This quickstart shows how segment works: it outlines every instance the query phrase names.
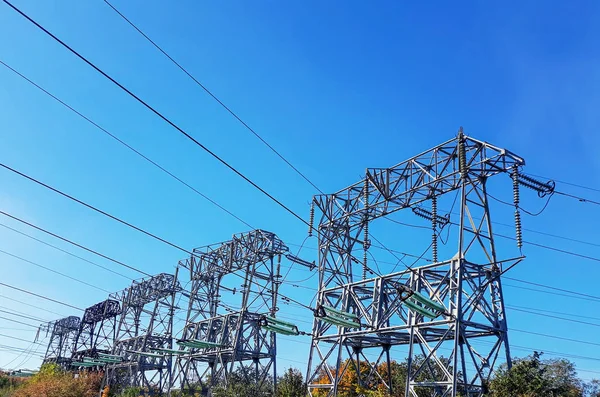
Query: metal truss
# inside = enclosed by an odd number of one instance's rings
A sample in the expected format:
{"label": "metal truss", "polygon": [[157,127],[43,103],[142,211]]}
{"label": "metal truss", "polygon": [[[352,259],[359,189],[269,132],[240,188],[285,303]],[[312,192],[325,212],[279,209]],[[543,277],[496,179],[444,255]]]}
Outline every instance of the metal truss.
{"label": "metal truss", "polygon": [[[487,178],[503,173],[510,173],[525,164],[523,159],[506,150],[464,135],[461,130],[457,137],[390,168],[368,168],[364,180],[334,194],[315,196],[313,204],[320,213],[319,226],[319,289],[307,375],[310,396],[338,396],[340,378],[348,371],[356,371],[361,387],[368,390],[382,387],[390,392],[395,388],[403,388],[406,396],[416,397],[419,390],[428,389],[431,396],[482,396],[495,362],[500,355],[510,363],[507,329],[500,277],[503,269],[518,263],[522,258],[498,261],[492,232],[486,187]],[[425,214],[432,222],[432,247],[434,263],[368,279],[367,251],[370,245],[368,230],[369,222],[409,207],[418,215]],[[456,192],[460,215],[456,237],[457,255],[447,260],[437,261],[437,239],[440,223],[450,221],[437,215],[437,199],[451,192]],[[406,385],[393,385],[385,373],[390,374],[391,346],[405,345],[408,350],[408,379]],[[416,302],[411,303],[410,296],[420,297],[438,312],[432,314]],[[357,250],[364,251],[364,260],[357,260]]]}
{"label": "metal truss", "polygon": [[120,357],[121,362],[109,363],[106,367],[105,377],[103,383],[115,390],[130,386],[141,387],[153,391],[161,392],[167,389],[169,385],[172,366],[172,355],[164,353],[173,348],[173,318],[175,310],[175,297],[182,290],[176,275],[162,273],[147,279],[137,280],[128,288],[122,291],[111,295],[111,298],[122,302],[122,312],[118,320],[114,345],[111,352],[114,357]]}
{"label": "metal truss", "polygon": [[[180,266],[190,271],[191,289],[185,327],[181,339],[177,342],[180,346],[171,388],[183,388],[210,393],[216,384],[227,384],[234,373],[241,375],[249,382],[263,385],[270,381],[275,388],[276,376],[276,335],[260,325],[266,315],[275,316],[277,309],[277,299],[280,275],[281,256],[290,250],[274,233],[262,230],[255,230],[247,233],[234,235],[232,240],[202,248],[195,249],[191,257],[180,262]],[[230,299],[223,300],[225,295]]]}
{"label": "metal truss", "polygon": [[41,325],[38,331],[38,337],[40,332],[50,333],[50,337],[47,349],[44,357],[43,364],[50,363],[56,363],[62,367],[67,368],[71,360],[71,356],[80,327],[81,318],[74,316],[71,316],[47,323]]}
{"label": "metal truss", "polygon": [[116,328],[116,317],[121,314],[121,306],[119,300],[108,299],[91,306],[86,309],[82,318],[73,349],[72,359],[75,361],[81,361],[85,358],[95,358],[98,352],[105,353],[110,353],[112,349]]}

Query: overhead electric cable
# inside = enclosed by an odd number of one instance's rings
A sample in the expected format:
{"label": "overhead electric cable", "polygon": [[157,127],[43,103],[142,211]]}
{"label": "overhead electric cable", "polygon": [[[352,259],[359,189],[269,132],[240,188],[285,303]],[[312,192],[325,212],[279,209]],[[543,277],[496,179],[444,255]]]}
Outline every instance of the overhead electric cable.
{"label": "overhead electric cable", "polygon": [[111,269],[101,265],[82,257],[56,246],[39,239],[28,234],[8,226],[4,224],[0,223],[0,226],[31,239],[47,246],[76,258],[92,265],[120,276],[129,280],[133,279]]}
{"label": "overhead electric cable", "polygon": [[528,172],[524,174],[527,175],[538,178],[544,179],[553,180],[559,183],[576,187],[592,191],[600,192],[600,189],[590,187],[561,180],[560,180],[553,178],[549,178],[544,176],[532,174]]}
{"label": "overhead electric cable", "polygon": [[1,253],[14,258],[30,264],[61,276],[77,282],[93,288],[110,294],[110,291],[79,279],[58,271],[26,259],[8,252],[0,249],[0,253]]}
{"label": "overhead electric cable", "polygon": [[10,336],[11,335],[0,334],[0,337],[4,337],[17,340],[22,341],[29,343],[35,343],[33,344],[44,345],[37,342],[31,342],[31,341],[16,337]]}
{"label": "overhead electric cable", "polygon": [[581,202],[593,204],[598,205],[600,205],[600,202],[574,195],[567,193],[566,193],[559,191],[555,191],[554,193],[567,197],[576,199]]}
{"label": "overhead electric cable", "polygon": [[25,178],[54,192],[80,204],[92,210],[110,218],[133,229],[159,241],[187,253],[191,253],[190,251],[182,247],[156,235],[119,218],[111,214],[72,196],[43,182],[2,163],[0,163],[0,167],[4,168]]}
{"label": "overhead electric cable", "polygon": [[600,301],[600,296],[591,295],[570,290],[551,286],[544,284],[537,283],[523,280],[510,277],[504,275],[504,279],[507,279],[531,285],[537,286],[568,293],[585,297]]}
{"label": "overhead electric cable", "polygon": [[234,167],[195,138],[157,110],[97,66],[37,22],[7,0],[2,0],[11,8],[69,51],[87,64],[118,87],[134,99],[191,141],[219,162],[250,184],[304,224],[309,225],[304,219],[248,177]]}
{"label": "overhead electric cable", "polygon": [[548,314],[536,313],[536,312],[520,309],[515,308],[511,308],[511,310],[513,310],[527,313],[544,317],[556,319],[580,324],[592,326],[596,327],[600,327],[600,324],[577,320],[567,318]]}
{"label": "overhead electric cable", "polygon": [[61,240],[84,250],[127,268],[133,270],[146,276],[151,276],[151,275],[143,271],[107,256],[97,251],[91,249],[73,241],[63,237],[55,233],[49,231],[17,217],[6,212],[0,210],[0,214],[4,215],[12,219],[22,223],[44,233],[45,233]]}
{"label": "overhead electric cable", "polygon": [[67,317],[63,314],[59,313],[34,305],[3,295],[0,295],[0,298],[5,299],[25,305],[31,307],[56,315],[64,317]]}
{"label": "overhead electric cable", "polygon": [[205,199],[234,218],[250,228],[255,229],[251,225],[220,204],[203,193],[168,170],[136,149],[83,114],[29,78],[6,63],[0,60],[0,64],[1,64],[37,88],[92,125],[113,139],[139,156],[154,166]]}
{"label": "overhead electric cable", "polygon": [[2,286],[16,290],[33,296],[59,304],[78,310],[83,311],[85,310],[77,307],[60,301],[38,294],[32,292],[16,287],[0,282],[0,286]]}
{"label": "overhead electric cable", "polygon": [[[35,321],[42,322],[48,322],[48,320],[43,319],[36,317],[30,316],[22,312],[4,306],[0,306],[1,307],[0,312],[8,314]],[[3,309],[9,309],[7,310],[1,310]]]}
{"label": "overhead electric cable", "polygon": [[236,114],[233,110],[220,100],[217,96],[198,80],[187,70],[154,41],[137,26],[108,1],[104,0],[104,2],[124,20],[146,39],[150,43],[166,57],[177,67],[183,72],[222,107],[248,130],[283,161],[301,177],[313,187],[322,194],[324,194],[318,186],[314,183],[281,154],[260,135]]}
{"label": "overhead electric cable", "polygon": [[38,328],[38,326],[30,324],[16,320],[9,318],[1,316],[0,315],[0,319],[16,323],[22,325],[28,326],[34,328]]}

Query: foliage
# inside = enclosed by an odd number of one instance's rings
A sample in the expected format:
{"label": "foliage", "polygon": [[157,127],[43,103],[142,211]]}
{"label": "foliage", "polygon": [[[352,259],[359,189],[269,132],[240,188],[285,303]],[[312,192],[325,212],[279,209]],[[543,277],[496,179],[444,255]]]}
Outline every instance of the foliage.
{"label": "foliage", "polygon": [[142,388],[134,387],[127,387],[118,394],[119,397],[139,397],[143,392]]}
{"label": "foliage", "polygon": [[490,382],[489,391],[490,396],[497,397],[524,397],[543,396],[566,397],[584,397],[585,385],[577,378],[574,364],[564,359],[541,360],[541,353],[536,352],[531,356],[521,359],[514,360],[510,370],[504,365],[497,370],[494,377]]}
{"label": "foliage", "polygon": [[42,366],[39,372],[23,383],[23,385],[7,395],[11,397],[97,397],[102,375],[98,373],[81,373],[74,376],[70,373],[62,371],[57,364],[47,364]]}
{"label": "foliage", "polygon": [[227,385],[223,385],[213,388],[212,393],[213,397],[272,397],[272,383],[268,379],[261,382],[254,378],[253,372],[250,367],[246,369],[240,367],[228,376],[229,381]]}
{"label": "foliage", "polygon": [[[378,382],[370,385],[368,380],[369,376],[370,366],[364,365],[360,365],[360,377],[361,381],[359,386],[359,375],[353,360],[348,359],[342,363],[341,367],[343,372],[338,386],[338,396],[343,397],[357,397],[361,396],[372,397],[405,397],[405,386],[407,378],[408,368],[408,361],[400,363],[392,360],[389,370],[389,375],[387,364],[380,364],[375,367],[377,375],[375,377],[371,376],[371,383]],[[419,373],[417,377],[418,382],[430,379],[443,379],[443,373],[441,369],[435,366],[425,366]],[[427,388],[416,389],[417,396],[422,397],[427,397],[440,395],[435,390]],[[320,375],[315,382],[323,385],[329,383],[329,379],[326,370],[322,370]],[[425,360],[423,356],[418,356],[413,359],[412,369],[418,368],[423,364]],[[393,391],[391,395],[379,380],[383,379],[387,382],[391,381]],[[318,396],[324,396],[328,393],[324,390],[313,390],[313,395]],[[444,366],[449,367],[448,359],[441,357],[440,360]],[[331,367],[329,369],[330,373],[335,373],[335,368]],[[375,364],[371,362],[371,367]]]}
{"label": "foliage", "polygon": [[277,385],[276,397],[305,397],[307,389],[301,372],[297,369],[289,368],[283,375],[278,378]]}
{"label": "foliage", "polygon": [[10,377],[6,374],[0,372],[0,397],[8,397],[12,395],[15,390],[21,386],[26,382],[27,378],[23,377]]}

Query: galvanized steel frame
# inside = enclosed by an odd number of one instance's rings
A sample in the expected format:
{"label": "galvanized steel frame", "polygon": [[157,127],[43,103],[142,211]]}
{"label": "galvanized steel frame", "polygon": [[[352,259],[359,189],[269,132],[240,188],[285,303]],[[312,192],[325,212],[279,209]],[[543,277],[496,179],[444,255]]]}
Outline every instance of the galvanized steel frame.
{"label": "galvanized steel frame", "polygon": [[[403,387],[407,396],[416,397],[418,388],[429,388],[438,396],[482,396],[482,386],[488,378],[501,350],[510,363],[506,322],[500,276],[504,262],[497,261],[486,190],[486,181],[490,177],[524,165],[523,159],[506,150],[466,136],[460,131],[457,137],[391,168],[368,168],[364,180],[334,194],[315,196],[313,203],[321,215],[319,222],[319,290],[317,303],[358,315],[362,325],[357,331],[335,326],[315,316],[307,374],[310,395],[315,395],[317,390],[326,391],[328,396],[337,396],[340,379],[346,371],[368,368],[366,377],[358,375],[360,385],[367,388],[381,385],[392,391],[391,379],[382,379],[375,368],[385,363],[390,368],[390,347],[397,345],[407,345],[409,379]],[[353,254],[356,249],[367,250],[369,243],[362,235],[369,222],[405,208],[413,208],[454,190],[459,194],[460,216],[456,256],[449,260],[367,280],[359,280],[355,269],[361,265]],[[447,308],[447,313],[442,318],[427,320],[404,306],[397,290],[397,285],[405,285],[430,297]],[[479,353],[470,342],[474,338],[487,338],[493,341],[492,346]],[[442,379],[417,380],[425,367],[438,369],[430,373],[442,373]],[[441,360],[440,347],[452,344],[449,360]],[[412,362],[419,351],[426,359],[417,369]],[[365,351],[375,349],[378,353],[375,362],[366,358]],[[347,357],[352,365],[342,365]],[[469,361],[476,370],[466,366]],[[522,259],[517,257],[509,265]]]}
{"label": "galvanized steel frame", "polygon": [[[212,388],[218,384],[227,384],[235,370],[241,371],[246,381],[261,384],[271,380],[274,388],[276,383],[276,335],[260,327],[260,320],[264,314],[276,316],[281,256],[290,250],[274,233],[262,230],[255,230],[250,232],[234,235],[230,241],[196,249],[191,257],[180,262],[180,266],[189,270],[192,283],[186,322],[180,341],[200,340],[217,345],[211,347],[187,349],[180,347],[186,354],[177,356],[172,388],[184,388],[212,393]],[[234,273],[243,280],[240,291],[240,310],[232,310],[221,302],[219,293],[228,288],[223,285],[224,276]],[[249,311],[260,301],[260,313]]]}
{"label": "galvanized steel frame", "polygon": [[175,297],[182,289],[178,282],[178,268],[174,274],[163,273],[147,278],[134,281],[131,286],[122,291],[111,294],[111,298],[122,302],[122,312],[119,318],[115,335],[115,340],[111,353],[123,358],[122,363],[112,363],[107,365],[103,385],[109,385],[113,390],[130,386],[139,387],[150,390],[166,391],[170,384],[170,378],[172,370],[172,356],[168,354],[158,354],[154,349],[173,349],[173,319],[176,308]]}
{"label": "galvanized steel frame", "polygon": [[81,319],[75,316],[70,316],[61,319],[46,323],[41,325],[38,333],[45,331],[46,333],[50,332],[50,337],[45,355],[43,360],[43,364],[50,363],[56,363],[66,369],[71,361],[71,357],[80,327]]}

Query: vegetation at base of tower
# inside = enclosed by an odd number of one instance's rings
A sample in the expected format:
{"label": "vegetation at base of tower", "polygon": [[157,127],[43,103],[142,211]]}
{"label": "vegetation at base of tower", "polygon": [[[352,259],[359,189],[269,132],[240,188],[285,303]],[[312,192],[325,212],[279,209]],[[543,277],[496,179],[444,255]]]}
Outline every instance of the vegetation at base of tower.
{"label": "vegetation at base of tower", "polygon": [[[535,353],[531,356],[514,360],[510,371],[504,364],[498,368],[487,386],[486,397],[600,397],[600,380],[584,381],[578,377],[574,364],[566,359],[543,359],[541,353]],[[37,374],[28,378],[9,376],[0,372],[0,397],[98,397],[102,375],[94,372],[73,374],[61,370],[56,364],[48,364],[43,366]],[[228,384],[213,389],[213,397],[304,397],[307,391],[301,370],[289,368],[278,379],[278,387],[275,396],[271,391],[271,381],[267,380],[259,387],[241,370],[236,371]],[[351,361],[345,361],[342,366],[344,370],[338,391],[338,397],[405,397],[404,388],[408,366],[406,362],[400,363],[393,361],[390,366],[390,375],[386,364],[376,366],[376,379],[392,379],[392,384],[396,387],[391,395],[379,385],[359,385],[357,372]],[[111,392],[109,397],[134,397],[147,396],[160,397],[159,393],[137,388],[126,388],[117,393]],[[172,393],[172,397],[200,397],[205,395],[206,387],[199,385],[194,391],[181,391]],[[442,373],[426,366],[418,379],[424,380],[433,375],[439,377]],[[422,388],[416,391],[419,397],[431,397],[439,395],[434,390]],[[360,368],[361,379],[368,379],[368,367],[365,365]],[[329,378],[324,370],[316,382],[326,384]],[[423,361],[423,357],[416,357],[412,365],[419,366]],[[313,395],[320,396],[326,393],[315,389]],[[447,366],[447,359],[441,358]]]}
{"label": "vegetation at base of tower", "polygon": [[502,365],[496,372],[489,385],[490,397],[524,397],[543,396],[566,397],[600,397],[600,381],[596,380],[585,382],[578,378],[575,365],[566,359],[541,359],[542,354],[535,352],[532,356],[514,360],[512,368],[508,371],[506,365]]}
{"label": "vegetation at base of tower", "polygon": [[0,376],[0,396],[5,397],[97,397],[99,391],[102,378],[102,374],[98,373],[80,373],[75,376],[71,373],[61,370],[57,364],[46,364],[41,367],[39,372],[31,377],[27,378],[21,378],[18,385],[10,389],[6,392],[6,387],[1,386],[7,382],[1,379],[6,378],[10,381],[13,377]]}
{"label": "vegetation at base of tower", "polygon": [[[540,352],[528,357],[514,360],[512,368],[508,370],[506,365],[502,365],[493,375],[491,380],[486,388],[485,396],[490,397],[600,397],[600,380],[594,380],[586,382],[577,377],[576,369],[573,363],[565,359],[542,359]],[[351,360],[345,360],[341,366],[343,373],[338,386],[338,397],[406,397],[404,387],[406,382],[408,366],[406,362],[400,363],[393,361],[390,366],[392,383],[394,389],[391,395],[383,387],[365,384],[370,370],[367,365],[361,366],[360,370],[362,387],[358,381],[358,372]],[[442,379],[442,372],[438,369],[424,366],[422,372],[417,376],[417,380],[422,381],[433,378]],[[434,390],[430,388],[421,388],[416,390],[416,394],[420,397],[433,397],[441,395],[443,390]],[[387,364],[380,364],[375,367],[377,379],[389,379]],[[315,383],[328,384],[330,379],[324,369]],[[423,357],[415,357],[412,368],[418,368],[423,361]],[[313,396],[325,396],[326,392],[322,390],[314,389]],[[446,366],[449,360],[441,358]],[[331,373],[336,372],[331,367]]]}

